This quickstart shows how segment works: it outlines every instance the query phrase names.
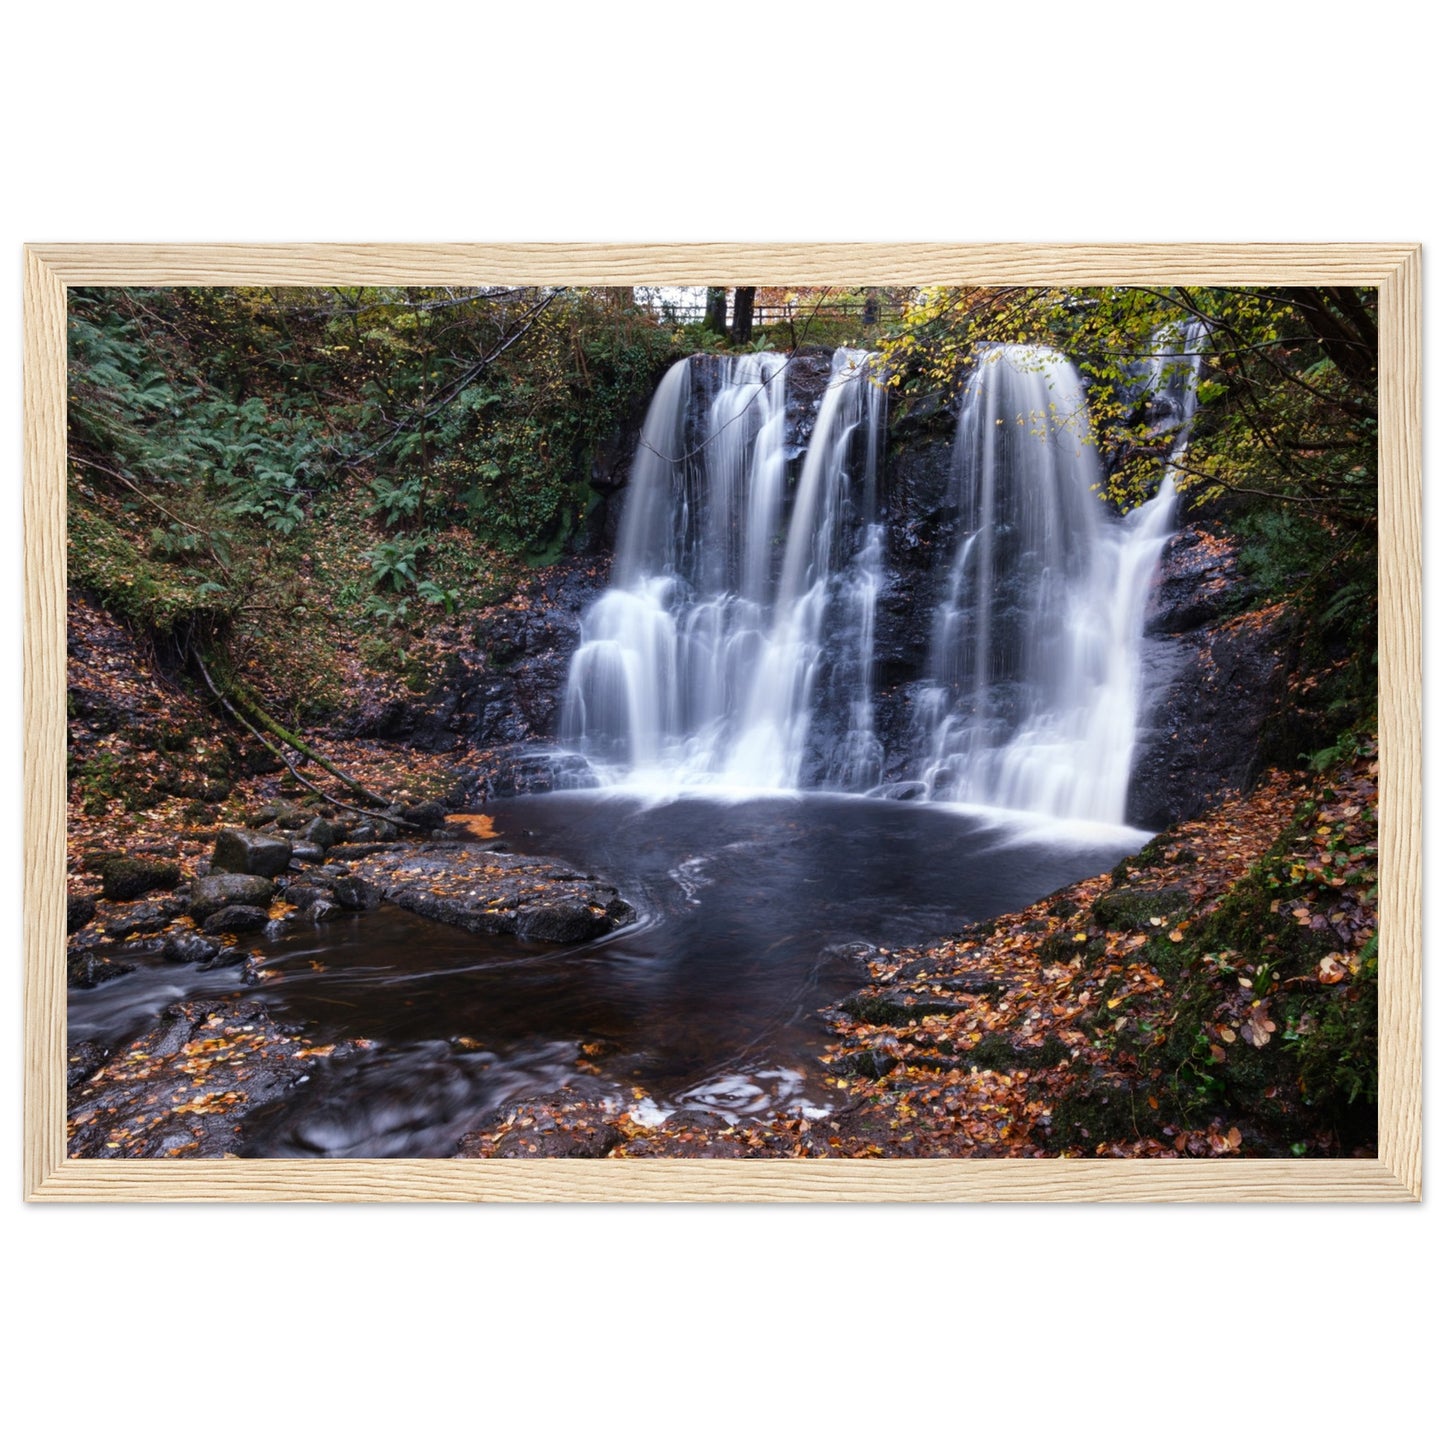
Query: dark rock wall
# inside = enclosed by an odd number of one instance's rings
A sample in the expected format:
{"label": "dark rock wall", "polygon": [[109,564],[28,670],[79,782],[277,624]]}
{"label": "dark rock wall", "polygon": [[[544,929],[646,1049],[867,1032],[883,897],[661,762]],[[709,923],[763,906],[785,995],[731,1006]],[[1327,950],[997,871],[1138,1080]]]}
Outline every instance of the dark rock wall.
{"label": "dark rock wall", "polygon": [[1218,523],[1194,524],[1185,521],[1165,548],[1144,647],[1142,717],[1127,806],[1128,822],[1154,830],[1196,816],[1232,790],[1250,787],[1264,764],[1268,723],[1283,703],[1289,648],[1289,621],[1280,607],[1251,610],[1245,582],[1239,575],[1236,549]]}

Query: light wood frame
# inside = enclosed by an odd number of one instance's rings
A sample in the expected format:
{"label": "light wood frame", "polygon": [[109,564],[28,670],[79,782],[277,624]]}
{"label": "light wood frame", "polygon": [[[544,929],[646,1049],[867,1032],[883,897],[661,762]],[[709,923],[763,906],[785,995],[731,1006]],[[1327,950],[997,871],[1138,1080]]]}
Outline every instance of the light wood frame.
{"label": "light wood frame", "polygon": [[[44,1201],[387,1200],[476,1201],[1172,1201],[1419,1200],[1421,1180],[1421,252],[1414,244],[1089,244],[287,245],[51,244],[25,248],[25,1115],[25,1198]],[[425,285],[506,283],[529,285],[709,284],[721,278],[764,285],[1194,285],[1339,284],[1378,287],[1380,349],[1380,1087],[1377,1160],[225,1160],[70,1160],[65,1155],[66,629],[66,295],[69,286]]]}

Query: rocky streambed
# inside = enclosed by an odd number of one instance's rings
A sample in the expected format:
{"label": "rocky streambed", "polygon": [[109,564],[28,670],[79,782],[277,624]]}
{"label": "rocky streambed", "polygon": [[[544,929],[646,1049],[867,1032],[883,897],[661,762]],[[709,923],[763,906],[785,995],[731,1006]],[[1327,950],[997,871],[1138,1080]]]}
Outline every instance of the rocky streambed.
{"label": "rocky streambed", "polygon": [[[558,859],[514,852],[503,841],[469,836],[466,819],[449,825],[442,805],[430,804],[373,820],[275,807],[256,814],[253,827],[221,829],[210,856],[183,878],[181,862],[152,854],[113,853],[86,859],[100,883],[99,895],[78,891],[69,897],[67,974],[72,996],[68,1074],[72,1155],[79,1157],[213,1157],[239,1148],[247,1115],[307,1080],[320,1058],[340,1062],[372,1044],[370,1040],[336,1038],[334,1026],[313,1038],[309,1020],[267,998],[280,959],[325,950],[328,933],[376,926],[365,921],[405,910],[465,934],[510,941],[532,953],[599,937],[632,922],[636,912],[615,887]],[[424,970],[429,935],[421,935],[405,966]]]}

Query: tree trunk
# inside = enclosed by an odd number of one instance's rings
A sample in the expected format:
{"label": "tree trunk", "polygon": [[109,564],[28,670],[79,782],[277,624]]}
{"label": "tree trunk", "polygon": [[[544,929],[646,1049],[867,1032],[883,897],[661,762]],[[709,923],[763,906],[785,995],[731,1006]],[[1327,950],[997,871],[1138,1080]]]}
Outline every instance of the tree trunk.
{"label": "tree trunk", "polygon": [[734,289],[731,339],[736,346],[751,342],[753,325],[753,310],[756,287],[738,287]]}
{"label": "tree trunk", "polygon": [[727,332],[727,287],[708,287],[706,293],[705,326],[720,336],[725,336]]}

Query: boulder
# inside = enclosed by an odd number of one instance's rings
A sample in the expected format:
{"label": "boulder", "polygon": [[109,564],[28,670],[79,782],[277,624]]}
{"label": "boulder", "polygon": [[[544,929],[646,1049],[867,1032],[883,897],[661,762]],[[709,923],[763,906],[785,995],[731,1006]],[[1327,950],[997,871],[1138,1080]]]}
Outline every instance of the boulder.
{"label": "boulder", "polygon": [[95,916],[95,900],[92,895],[73,893],[67,893],[67,936],[86,926]]}
{"label": "boulder", "polygon": [[526,939],[567,944],[586,941],[612,930],[616,923],[606,914],[595,913],[584,898],[558,900],[519,908],[515,914],[517,936]]}
{"label": "boulder", "polygon": [[169,961],[181,963],[205,962],[215,957],[219,950],[219,945],[212,940],[189,930],[169,935],[163,949],[163,956]]}
{"label": "boulder", "polygon": [[137,965],[132,962],[120,959],[104,959],[92,952],[80,951],[67,955],[67,980],[69,987],[79,989],[92,989],[100,984],[134,971]]}
{"label": "boulder", "polygon": [[1191,902],[1189,893],[1180,889],[1149,890],[1129,888],[1120,888],[1100,896],[1092,904],[1093,917],[1104,928],[1119,931],[1138,929],[1147,926],[1151,918],[1166,918],[1189,907]]}
{"label": "boulder", "polygon": [[238,934],[259,931],[265,928],[270,918],[266,909],[242,904],[231,904],[216,910],[207,917],[203,926],[206,932],[213,935],[228,933]]}
{"label": "boulder", "polygon": [[443,803],[435,801],[427,801],[402,808],[402,816],[405,821],[415,826],[429,830],[441,828],[446,824],[447,810]]}
{"label": "boulder", "polygon": [[[571,944],[599,937],[634,920],[635,912],[610,884],[578,872],[559,859],[505,854],[454,842],[433,842],[396,848],[385,856],[358,863],[358,873],[377,887],[385,900],[435,920],[476,933],[518,935],[529,940]],[[342,902],[342,884],[337,884],[337,899]]]}
{"label": "boulder", "polygon": [[225,968],[246,964],[249,960],[248,952],[238,947],[222,947],[214,956],[199,965],[198,972],[210,972]]}
{"label": "boulder", "polygon": [[293,843],[291,862],[290,866],[294,868],[301,864],[313,864],[322,862],[325,857],[325,848],[317,843],[304,840]]}
{"label": "boulder", "polygon": [[252,875],[217,872],[196,880],[191,887],[189,912],[200,923],[220,908],[235,904],[259,906],[268,904],[274,892],[274,886],[268,879]]}
{"label": "boulder", "polygon": [[213,869],[221,873],[254,875],[262,877],[275,877],[286,870],[292,854],[292,844],[287,840],[268,833],[233,828],[222,830],[218,835],[212,858]]}
{"label": "boulder", "polygon": [[149,900],[108,918],[103,926],[105,934],[115,940],[125,939],[137,934],[157,932],[165,927],[178,910]]}
{"label": "boulder", "polygon": [[155,858],[113,857],[101,862],[102,898],[113,901],[132,901],[155,889],[174,888],[180,882],[180,868],[176,862]]}
{"label": "boulder", "polygon": [[306,909],[319,899],[325,898],[329,901],[332,897],[331,890],[308,883],[297,883],[288,887],[284,894],[285,902],[299,909]]}
{"label": "boulder", "polygon": [[342,908],[354,911],[363,911],[376,907],[381,900],[381,892],[379,888],[364,879],[351,876],[336,879],[332,891],[335,901]]}
{"label": "boulder", "polygon": [[338,828],[329,820],[319,816],[312,819],[298,834],[299,839],[304,842],[317,845],[323,850],[340,841]]}

